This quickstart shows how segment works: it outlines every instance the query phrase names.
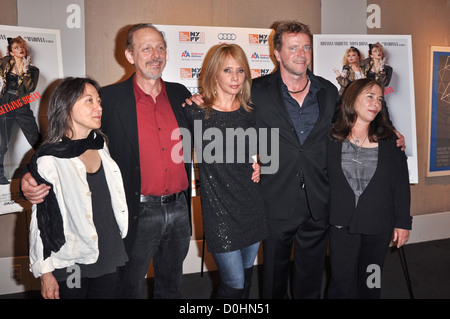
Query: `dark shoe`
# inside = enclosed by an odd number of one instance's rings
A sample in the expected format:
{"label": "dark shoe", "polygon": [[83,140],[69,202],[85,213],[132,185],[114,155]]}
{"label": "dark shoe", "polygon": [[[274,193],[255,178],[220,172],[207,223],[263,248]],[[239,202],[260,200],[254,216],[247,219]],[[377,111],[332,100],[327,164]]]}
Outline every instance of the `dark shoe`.
{"label": "dark shoe", "polygon": [[219,299],[243,299],[244,289],[238,289],[230,287],[224,283],[220,283],[220,285],[216,298]]}
{"label": "dark shoe", "polygon": [[244,290],[243,299],[249,299],[250,293],[250,291],[252,283],[253,267],[252,268],[244,269],[245,282],[244,286]]}
{"label": "dark shoe", "polygon": [[9,181],[4,175],[0,175],[0,185],[6,185],[11,183]]}
{"label": "dark shoe", "polygon": [[2,149],[0,149],[0,185],[5,185],[10,184],[9,180],[5,177],[4,163],[3,162],[6,151]]}

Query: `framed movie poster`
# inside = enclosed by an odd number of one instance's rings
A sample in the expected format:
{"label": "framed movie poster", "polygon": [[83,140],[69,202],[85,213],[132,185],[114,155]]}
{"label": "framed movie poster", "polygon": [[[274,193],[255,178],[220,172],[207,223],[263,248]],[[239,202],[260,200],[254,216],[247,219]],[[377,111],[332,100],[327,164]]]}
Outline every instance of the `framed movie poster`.
{"label": "framed movie poster", "polygon": [[431,46],[430,63],[430,97],[429,146],[428,167],[427,176],[432,177],[450,175],[450,47]]}
{"label": "framed movie poster", "polygon": [[341,95],[350,81],[363,77],[369,77],[377,80],[384,85],[384,95],[390,118],[396,130],[404,136],[406,145],[405,152],[408,158],[408,163],[410,183],[418,183],[417,149],[415,111],[414,84],[411,35],[314,35],[314,58],[313,69],[314,73],[327,79],[335,85]]}
{"label": "framed movie poster", "polygon": [[48,94],[47,89],[55,81],[63,76],[60,36],[59,30],[32,28],[0,25],[0,214],[19,212],[23,210],[26,203],[20,196],[19,187],[20,178],[26,165],[34,153],[34,148],[42,141],[41,137],[47,128],[46,98]]}

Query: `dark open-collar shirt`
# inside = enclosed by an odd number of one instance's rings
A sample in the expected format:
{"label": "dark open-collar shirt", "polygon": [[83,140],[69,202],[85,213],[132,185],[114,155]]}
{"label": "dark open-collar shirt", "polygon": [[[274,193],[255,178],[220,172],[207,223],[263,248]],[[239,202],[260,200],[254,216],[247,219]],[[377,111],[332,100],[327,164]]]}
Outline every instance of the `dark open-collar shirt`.
{"label": "dark open-collar shirt", "polygon": [[298,102],[291,96],[286,85],[282,82],[282,94],[286,106],[300,142],[300,144],[303,144],[313,128],[319,116],[319,107],[317,97],[317,93],[322,87],[320,83],[312,73],[308,71],[308,75],[311,82],[308,94],[307,95],[304,100],[303,105],[300,106]]}

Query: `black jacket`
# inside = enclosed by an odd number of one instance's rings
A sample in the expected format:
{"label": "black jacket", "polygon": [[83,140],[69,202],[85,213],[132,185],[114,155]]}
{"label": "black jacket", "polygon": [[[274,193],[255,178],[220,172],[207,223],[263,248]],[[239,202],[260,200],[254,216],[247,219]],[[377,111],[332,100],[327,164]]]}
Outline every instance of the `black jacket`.
{"label": "black jacket", "polygon": [[330,225],[348,226],[351,232],[368,235],[374,235],[389,231],[393,228],[411,229],[412,219],[410,215],[410,186],[406,155],[396,144],[396,140],[389,140],[379,141],[379,147],[377,167],[375,173],[364,191],[359,198],[357,206],[355,208],[355,195],[342,170],[341,161],[342,143],[328,140],[327,145],[327,161],[330,186],[331,205],[330,214]]}
{"label": "black jacket", "polygon": [[314,77],[321,83],[322,87],[317,94],[317,98],[320,110],[319,116],[315,125],[305,142],[301,146],[282,96],[282,78],[278,69],[272,74],[254,80],[252,86],[252,101],[254,105],[257,126],[259,130],[264,129],[279,128],[279,135],[272,136],[279,141],[279,164],[278,171],[273,174],[262,175],[261,182],[261,190],[265,201],[266,215],[269,219],[289,219],[296,218],[299,213],[298,205],[300,184],[301,180],[300,171],[303,170],[306,193],[311,212],[314,219],[328,218],[329,204],[329,186],[326,165],[326,138],[335,112],[338,95],[337,89],[330,81],[314,75],[308,71],[310,78]]}
{"label": "black jacket", "polygon": [[[127,246],[132,242],[140,209],[141,180],[140,171],[139,143],[138,132],[136,104],[133,85],[133,75],[126,81],[104,87],[101,91],[102,105],[103,109],[102,122],[102,130],[107,136],[109,140],[108,146],[112,157],[120,167],[123,178],[129,212],[129,230],[125,242]],[[180,128],[187,128],[187,123],[181,106],[191,94],[187,88],[178,83],[165,82],[167,94],[175,116]],[[191,191],[191,163],[185,163],[189,183],[189,187],[184,191],[187,199],[189,209],[190,209]],[[191,152],[191,149],[185,149],[184,152]]]}

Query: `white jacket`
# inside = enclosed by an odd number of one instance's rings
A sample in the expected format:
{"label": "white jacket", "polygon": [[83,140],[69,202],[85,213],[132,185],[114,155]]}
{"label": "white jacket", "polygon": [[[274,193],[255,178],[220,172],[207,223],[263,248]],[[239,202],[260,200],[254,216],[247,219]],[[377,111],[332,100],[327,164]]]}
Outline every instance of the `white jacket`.
{"label": "white jacket", "polygon": [[[52,184],[62,217],[66,243],[56,252],[52,252],[50,257],[43,259],[43,245],[38,227],[36,213],[37,207],[33,204],[30,228],[30,270],[36,278],[55,269],[67,267],[76,263],[87,264],[95,263],[99,255],[97,234],[93,220],[91,193],[88,185],[85,166],[79,158],[60,158],[46,155],[37,159],[38,173],[46,180]],[[128,230],[128,212],[121,172],[118,166],[111,158],[106,146],[102,149],[98,150],[101,157],[111,198],[113,211],[123,239],[126,235]]]}

